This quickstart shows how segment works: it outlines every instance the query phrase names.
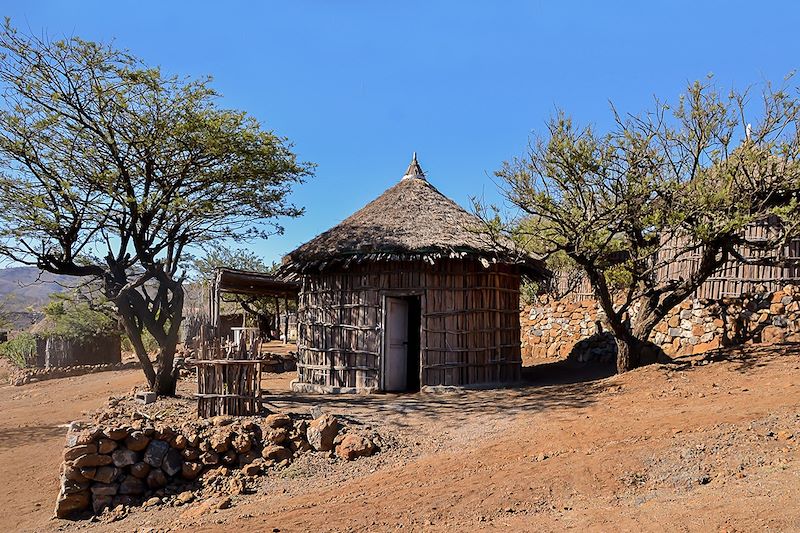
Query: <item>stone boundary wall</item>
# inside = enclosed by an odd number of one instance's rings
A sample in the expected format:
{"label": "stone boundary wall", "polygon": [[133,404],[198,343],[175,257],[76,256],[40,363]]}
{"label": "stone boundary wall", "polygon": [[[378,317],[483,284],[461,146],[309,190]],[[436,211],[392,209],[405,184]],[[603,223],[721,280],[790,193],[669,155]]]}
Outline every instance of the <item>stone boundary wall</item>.
{"label": "stone boundary wall", "polygon": [[[657,326],[650,340],[668,356],[678,356],[699,354],[724,346],[752,343],[800,342],[800,286],[787,285],[774,293],[759,285],[754,293],[734,298],[724,298],[720,300],[688,299],[675,309]],[[571,356],[580,361],[598,360],[607,361],[614,359],[616,348],[604,320],[604,314],[594,299],[578,301],[556,300],[542,295],[535,304],[525,306],[521,313],[521,336],[523,360],[526,364],[543,360],[551,360]]]}
{"label": "stone boundary wall", "polygon": [[9,376],[9,383],[14,386],[21,386],[30,383],[46,380],[77,376],[99,372],[124,370],[140,368],[140,364],[137,360],[132,362],[108,364],[84,365],[61,367],[41,368],[35,367],[12,370]]}
{"label": "stone boundary wall", "polygon": [[55,509],[57,518],[72,518],[101,513],[104,509],[135,506],[182,505],[207,492],[217,492],[219,487],[231,494],[243,492],[243,478],[267,473],[272,469],[287,466],[298,454],[316,451],[333,453],[346,460],[373,454],[381,443],[377,435],[367,436],[351,433],[331,415],[323,415],[311,421],[296,419],[284,414],[274,414],[264,417],[236,418],[224,416],[184,423],[179,427],[139,419],[126,426],[102,426],[84,427],[79,423],[70,424],[61,471],[61,482]]}

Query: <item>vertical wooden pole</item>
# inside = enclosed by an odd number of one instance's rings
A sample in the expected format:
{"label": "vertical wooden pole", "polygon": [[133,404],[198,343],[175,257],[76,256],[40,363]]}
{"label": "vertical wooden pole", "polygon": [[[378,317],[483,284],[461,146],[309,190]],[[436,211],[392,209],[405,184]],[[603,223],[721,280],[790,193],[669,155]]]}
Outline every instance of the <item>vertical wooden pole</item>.
{"label": "vertical wooden pole", "polygon": [[280,308],[279,299],[276,295],[274,298],[275,312],[275,331],[280,338]]}
{"label": "vertical wooden pole", "polygon": [[289,321],[288,302],[288,298],[284,296],[284,344],[289,344],[288,333]]}

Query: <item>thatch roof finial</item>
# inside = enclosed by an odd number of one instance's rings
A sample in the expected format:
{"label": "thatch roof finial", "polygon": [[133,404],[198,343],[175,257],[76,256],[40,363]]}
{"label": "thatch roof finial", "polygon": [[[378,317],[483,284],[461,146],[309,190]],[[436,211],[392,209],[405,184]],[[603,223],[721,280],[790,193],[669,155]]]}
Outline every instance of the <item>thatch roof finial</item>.
{"label": "thatch roof finial", "polygon": [[417,160],[417,156],[416,152],[413,152],[412,160],[405,173],[402,179],[416,178],[421,179],[425,179],[425,174],[421,168]]}

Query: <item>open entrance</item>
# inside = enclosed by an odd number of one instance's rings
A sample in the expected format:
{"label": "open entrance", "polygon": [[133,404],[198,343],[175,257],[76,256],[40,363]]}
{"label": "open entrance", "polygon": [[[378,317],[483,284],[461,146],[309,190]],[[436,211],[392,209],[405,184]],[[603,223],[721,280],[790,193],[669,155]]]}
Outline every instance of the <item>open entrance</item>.
{"label": "open entrance", "polygon": [[383,368],[384,372],[383,389],[387,391],[420,391],[420,351],[421,304],[419,296],[385,297],[385,300],[384,361]]}

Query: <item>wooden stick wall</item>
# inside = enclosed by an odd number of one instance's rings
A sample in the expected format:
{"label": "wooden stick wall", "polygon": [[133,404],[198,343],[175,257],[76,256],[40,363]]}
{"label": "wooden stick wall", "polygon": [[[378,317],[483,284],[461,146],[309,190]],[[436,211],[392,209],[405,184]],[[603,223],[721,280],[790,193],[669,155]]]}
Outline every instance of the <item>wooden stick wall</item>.
{"label": "wooden stick wall", "polygon": [[411,293],[419,296],[421,305],[420,341],[422,385],[462,385],[512,381],[520,378],[521,362],[519,335],[519,275],[514,267],[495,265],[485,268],[477,262],[449,260],[432,265],[420,262],[386,262],[355,266],[349,270],[304,276],[298,311],[298,369],[300,382],[336,387],[379,387],[382,351],[383,297]]}

